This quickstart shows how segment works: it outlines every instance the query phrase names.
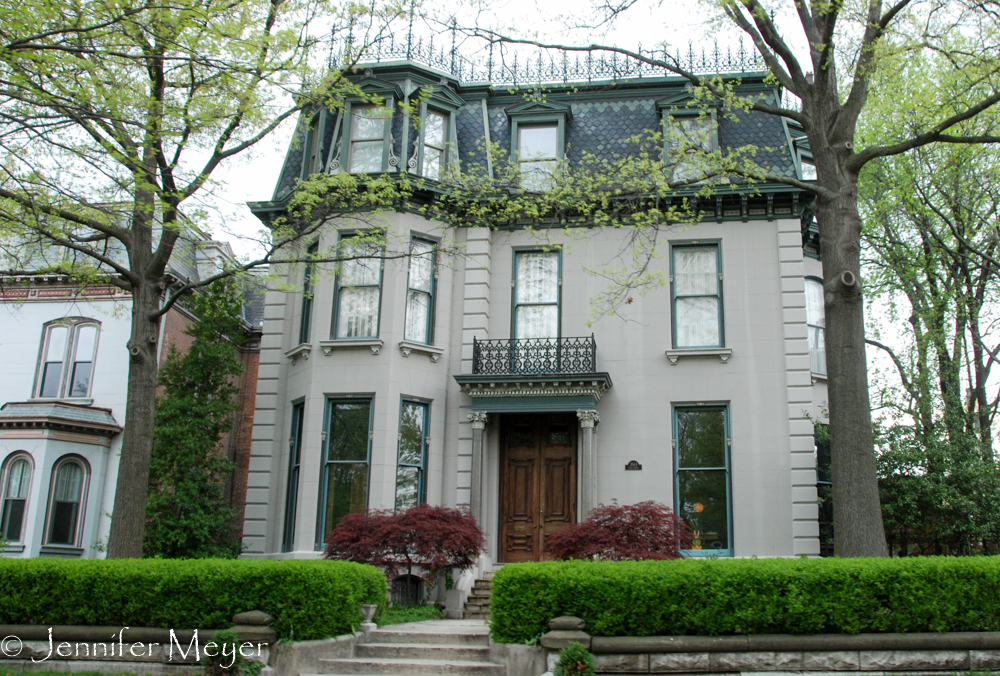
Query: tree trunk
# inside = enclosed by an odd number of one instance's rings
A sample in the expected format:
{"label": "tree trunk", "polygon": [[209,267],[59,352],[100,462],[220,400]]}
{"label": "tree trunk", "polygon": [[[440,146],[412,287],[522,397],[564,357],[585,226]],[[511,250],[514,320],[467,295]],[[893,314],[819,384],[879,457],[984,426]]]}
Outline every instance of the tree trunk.
{"label": "tree trunk", "polygon": [[158,365],[157,353],[160,319],[149,319],[159,310],[160,290],[155,282],[145,280],[132,291],[132,328],[128,347],[130,360],[126,409],[120,462],[118,471],[112,525],[107,551],[108,558],[140,558],[142,554],[153,432]]}
{"label": "tree trunk", "polygon": [[857,176],[843,179],[841,190],[834,199],[817,197],[815,208],[819,225],[824,274],[829,411],[831,447],[835,555],[845,557],[871,556],[884,558],[888,553],[880,506],[868,386],[863,302],[860,279],[860,244],[861,222],[857,204]]}

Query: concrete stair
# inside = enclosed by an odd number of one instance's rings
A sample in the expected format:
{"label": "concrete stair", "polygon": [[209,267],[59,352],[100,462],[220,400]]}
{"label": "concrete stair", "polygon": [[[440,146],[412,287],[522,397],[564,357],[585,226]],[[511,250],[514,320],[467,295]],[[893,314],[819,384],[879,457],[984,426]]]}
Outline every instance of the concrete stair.
{"label": "concrete stair", "polygon": [[352,658],[320,659],[319,673],[340,676],[371,675],[394,676],[432,676],[438,674],[457,676],[506,676],[506,667],[489,662],[489,644],[488,629],[483,622],[474,620],[437,620],[433,621],[396,625],[372,631],[370,641],[356,646]]}
{"label": "concrete stair", "polygon": [[490,617],[490,602],[492,579],[494,575],[494,571],[486,571],[483,579],[476,580],[464,607],[464,618],[469,619],[477,619],[488,620]]}

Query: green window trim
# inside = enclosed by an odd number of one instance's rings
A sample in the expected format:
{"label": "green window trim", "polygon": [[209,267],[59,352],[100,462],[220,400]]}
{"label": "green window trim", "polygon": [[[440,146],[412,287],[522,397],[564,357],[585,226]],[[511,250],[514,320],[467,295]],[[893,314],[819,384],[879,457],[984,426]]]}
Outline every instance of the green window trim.
{"label": "green window trim", "polygon": [[[520,248],[515,247],[512,252],[513,259],[512,268],[511,337],[515,339],[518,337],[518,311],[520,307],[556,306],[556,335],[547,337],[557,339],[561,337],[561,301],[562,279],[562,249]],[[526,254],[552,254],[556,256],[557,262],[557,275],[555,300],[542,302],[522,302],[518,300],[519,294],[519,265],[520,257]]]}
{"label": "green window trim", "polygon": [[[692,540],[692,549],[683,550],[685,555],[693,557],[732,557],[734,552],[733,543],[731,448],[732,442],[729,405],[723,402],[706,402],[693,404],[674,404],[672,412],[672,450],[674,470],[674,503],[675,513],[686,521],[695,536]],[[686,462],[682,457],[684,443],[680,421],[683,415],[713,413],[721,413],[721,432],[721,448],[714,449],[714,457],[706,457],[704,463]],[[703,492],[715,488],[715,498],[724,497],[725,505],[706,501],[707,492],[699,496],[699,490]],[[718,527],[720,518],[725,520],[724,534]],[[722,491],[718,484],[718,478],[723,478],[725,485]],[[705,500],[693,502],[684,499],[682,492],[691,496],[690,500]],[[702,528],[715,528],[715,531],[703,531]],[[699,449],[694,449],[693,456],[699,455]],[[711,430],[706,436],[711,436]]]}
{"label": "green window trim", "polygon": [[313,113],[306,123],[303,138],[303,157],[300,178],[304,180],[323,170],[322,141],[328,116],[321,110]]}
{"label": "green window trim", "polygon": [[[335,127],[333,146],[328,164],[330,174],[345,171],[352,173],[382,173],[399,171],[399,160],[394,153],[394,139],[392,135],[392,125],[397,101],[403,100],[401,89],[393,84],[369,78],[356,84],[363,94],[346,100]],[[384,119],[382,129],[382,151],[380,165],[378,171],[360,172],[352,172],[352,131],[355,111],[368,108],[380,109]]]}
{"label": "green window trim", "polygon": [[[370,476],[374,413],[374,395],[341,395],[327,397],[321,447],[320,481],[315,548],[318,552],[324,548],[326,535],[337,525],[329,521],[338,520],[347,514],[366,509],[370,493]],[[345,470],[349,481],[346,510],[337,508],[337,501],[343,502],[345,495],[330,495],[330,475],[337,471],[337,479],[343,480],[345,476],[337,470]],[[350,455],[353,450],[355,457],[341,457],[331,458],[331,455]],[[351,429],[351,424],[363,423],[363,428]]]}
{"label": "green window trim", "polygon": [[[457,138],[457,132],[455,124],[455,115],[456,111],[437,105],[430,106],[425,102],[420,105],[419,127],[415,155],[408,161],[408,168],[410,172],[429,180],[445,181],[449,173],[458,171]],[[439,149],[429,144],[426,137],[430,116],[434,115],[441,116],[443,120],[442,136]],[[429,159],[428,146],[440,153],[439,167],[436,176],[432,175],[427,163]]]}
{"label": "green window trim", "polygon": [[303,434],[304,412],[304,401],[293,402],[289,440],[289,470],[286,488],[284,523],[281,552],[291,552],[294,547],[298,491]]}
{"label": "green window trim", "polygon": [[400,407],[395,494],[394,508],[397,512],[426,502],[426,467],[430,435],[430,402],[419,399],[402,397]]}
{"label": "green window trim", "polygon": [[[437,267],[438,242],[429,238],[417,236],[411,236],[410,250],[411,254],[408,267],[407,288],[404,315],[404,340],[425,345],[433,345],[436,290],[438,272]],[[415,246],[430,247],[428,255],[429,261],[429,278],[424,284],[428,287],[423,289],[423,284],[414,278],[414,261],[416,257],[413,254]],[[426,297],[426,302],[422,310],[426,315],[422,326],[410,326],[411,319],[416,318],[410,314],[415,311],[421,306],[417,299]],[[421,328],[424,334],[422,339],[413,332]]]}
{"label": "green window trim", "polygon": [[[694,240],[689,242],[677,243],[670,243],[670,274],[669,279],[671,287],[671,328],[673,349],[681,350],[690,349],[725,348],[724,304],[723,281],[721,250],[721,240]],[[715,287],[715,293],[678,293],[676,254],[679,249],[714,248],[717,280]],[[715,343],[695,344],[688,344],[679,337],[679,327],[678,299],[685,300],[696,298],[717,298],[717,333],[718,339]]]}
{"label": "green window trim", "polygon": [[[342,261],[335,282],[334,304],[331,331],[331,340],[351,340],[371,338],[378,338],[380,329],[380,320],[384,263],[384,248],[379,247],[377,282],[349,285],[345,283],[345,276],[344,266],[352,263],[348,261]],[[351,291],[376,288],[377,297],[374,302],[374,313],[370,315],[369,322],[374,324],[374,329],[364,333],[358,333],[356,328],[352,328],[350,318],[345,329],[345,319],[342,314],[347,299]],[[341,232],[338,242],[338,252],[342,251],[344,244],[353,238],[362,236],[362,232]],[[363,259],[369,266],[374,265],[375,258]],[[339,335],[343,331],[346,335]]]}
{"label": "green window trim", "polygon": [[302,307],[300,319],[299,344],[310,343],[312,310],[314,298],[313,277],[313,259],[318,251],[318,242],[315,242],[307,247],[306,252],[307,260],[304,266],[303,276]]}

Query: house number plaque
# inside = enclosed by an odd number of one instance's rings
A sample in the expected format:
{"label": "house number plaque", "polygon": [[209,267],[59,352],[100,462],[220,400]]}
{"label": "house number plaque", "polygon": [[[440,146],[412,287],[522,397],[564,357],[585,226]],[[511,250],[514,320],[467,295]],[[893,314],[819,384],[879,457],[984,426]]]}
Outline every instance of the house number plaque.
{"label": "house number plaque", "polygon": [[642,465],[635,460],[630,460],[625,466],[625,470],[636,470],[634,471],[642,470]]}

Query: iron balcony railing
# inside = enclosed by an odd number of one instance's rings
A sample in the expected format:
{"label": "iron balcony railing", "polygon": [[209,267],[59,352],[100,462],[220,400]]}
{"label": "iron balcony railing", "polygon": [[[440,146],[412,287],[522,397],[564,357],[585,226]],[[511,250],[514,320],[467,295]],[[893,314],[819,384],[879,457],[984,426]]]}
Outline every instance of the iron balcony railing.
{"label": "iron balcony railing", "polygon": [[520,375],[547,374],[576,374],[596,372],[596,343],[593,334],[589,337],[554,338],[548,339],[519,339],[473,340],[473,374]]}

